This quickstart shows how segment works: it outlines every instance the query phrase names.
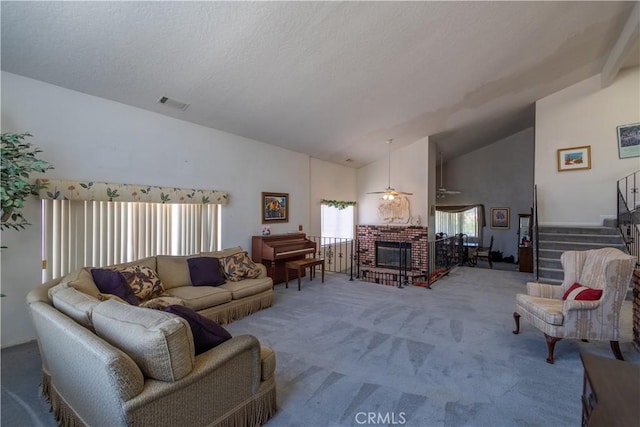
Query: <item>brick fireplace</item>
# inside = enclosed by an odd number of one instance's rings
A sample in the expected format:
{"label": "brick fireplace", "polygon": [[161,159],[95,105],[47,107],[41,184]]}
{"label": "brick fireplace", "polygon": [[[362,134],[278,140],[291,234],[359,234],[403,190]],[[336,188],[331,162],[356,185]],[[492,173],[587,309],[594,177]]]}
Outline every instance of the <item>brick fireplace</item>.
{"label": "brick fireplace", "polygon": [[[366,281],[388,285],[399,285],[401,281],[410,282],[414,280],[426,278],[427,264],[428,233],[426,227],[418,226],[374,225],[357,225],[356,230],[358,249],[360,278]],[[384,252],[384,262],[380,262],[381,248]],[[393,253],[395,248],[397,260],[397,265]]]}

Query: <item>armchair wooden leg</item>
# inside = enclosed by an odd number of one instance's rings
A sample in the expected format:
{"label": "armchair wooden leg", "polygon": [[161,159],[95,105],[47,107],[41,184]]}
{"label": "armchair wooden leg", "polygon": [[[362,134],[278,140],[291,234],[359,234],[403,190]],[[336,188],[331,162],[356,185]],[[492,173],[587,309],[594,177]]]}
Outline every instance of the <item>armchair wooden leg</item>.
{"label": "armchair wooden leg", "polygon": [[614,355],[616,358],[616,359],[624,361],[624,359],[619,346],[619,342],[617,341],[610,341],[610,345]]}
{"label": "armchair wooden leg", "polygon": [[560,341],[561,339],[562,338],[553,337],[546,334],[544,334],[546,339],[548,351],[547,363],[552,364],[554,363],[554,350],[556,342]]}
{"label": "armchair wooden leg", "polygon": [[520,321],[520,317],[519,313],[515,312],[514,311],[513,315],[515,323],[515,330],[511,331],[514,333],[512,334],[518,334],[520,329],[520,324],[519,319]]}

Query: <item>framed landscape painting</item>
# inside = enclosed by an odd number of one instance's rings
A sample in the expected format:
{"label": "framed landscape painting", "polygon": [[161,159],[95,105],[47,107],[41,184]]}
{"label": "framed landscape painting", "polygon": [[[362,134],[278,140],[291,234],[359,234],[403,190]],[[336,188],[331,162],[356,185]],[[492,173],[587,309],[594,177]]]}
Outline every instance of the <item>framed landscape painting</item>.
{"label": "framed landscape painting", "polygon": [[289,197],[288,193],[278,193],[262,192],[262,223],[264,224],[269,223],[288,222],[289,218],[289,213],[288,209],[289,203]]}
{"label": "framed landscape painting", "polygon": [[577,170],[591,169],[591,165],[590,146],[583,146],[579,147],[574,147],[561,149],[557,150],[558,172]]}
{"label": "framed landscape painting", "polygon": [[617,127],[619,158],[640,157],[640,123],[633,123],[635,124],[623,125]]}
{"label": "framed landscape painting", "polygon": [[491,208],[491,220],[490,227],[493,229],[510,229],[510,209],[505,207],[500,207],[498,208]]}

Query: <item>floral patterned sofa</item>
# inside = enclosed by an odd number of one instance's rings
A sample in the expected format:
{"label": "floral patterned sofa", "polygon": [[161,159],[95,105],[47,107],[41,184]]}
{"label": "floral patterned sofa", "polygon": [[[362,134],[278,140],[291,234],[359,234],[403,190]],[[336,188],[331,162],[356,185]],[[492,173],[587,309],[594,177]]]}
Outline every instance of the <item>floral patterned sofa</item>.
{"label": "floral patterned sofa", "polygon": [[[191,323],[168,309],[179,306],[212,323],[226,324],[273,304],[273,285],[263,265],[253,263],[241,247],[221,251],[188,256],[156,256],[129,263],[100,268],[83,268],[64,277],[47,282],[29,293],[27,300],[37,333],[43,372],[42,391],[51,403],[54,414],[61,425],[215,425],[262,425],[276,412],[275,353],[251,335],[228,336],[214,347],[198,353],[197,334]],[[101,274],[115,271],[128,283],[131,294],[105,292]],[[211,286],[201,267],[210,264],[213,259],[219,264],[224,283]]]}

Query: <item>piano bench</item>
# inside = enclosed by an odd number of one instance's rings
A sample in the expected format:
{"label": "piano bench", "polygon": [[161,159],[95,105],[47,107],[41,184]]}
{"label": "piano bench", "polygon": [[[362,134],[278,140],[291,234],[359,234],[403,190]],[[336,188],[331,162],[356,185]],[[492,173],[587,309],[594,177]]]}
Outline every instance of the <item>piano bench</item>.
{"label": "piano bench", "polygon": [[315,266],[321,265],[321,280],[323,284],[324,280],[325,265],[324,258],[305,258],[303,259],[286,262],[285,267],[285,278],[286,288],[288,288],[289,274],[289,269],[297,270],[298,290],[299,292],[301,288],[301,277],[304,272],[305,268],[310,268],[310,280],[312,280],[315,275]]}

